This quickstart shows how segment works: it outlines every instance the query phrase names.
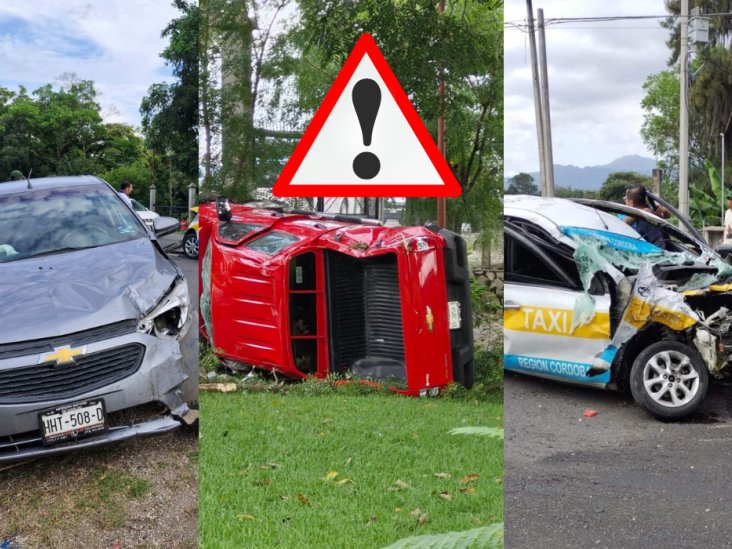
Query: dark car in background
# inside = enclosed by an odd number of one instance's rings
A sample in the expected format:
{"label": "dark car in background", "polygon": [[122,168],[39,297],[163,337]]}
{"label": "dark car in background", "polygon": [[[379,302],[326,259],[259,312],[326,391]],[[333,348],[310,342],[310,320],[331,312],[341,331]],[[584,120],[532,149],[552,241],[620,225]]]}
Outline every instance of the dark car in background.
{"label": "dark car in background", "polygon": [[0,462],[58,453],[173,430],[185,422],[193,422],[196,413],[188,405],[197,396],[197,365],[182,359],[180,341],[191,325],[188,289],[182,272],[157,243],[156,235],[177,229],[176,219],[155,217],[150,232],[110,185],[96,177],[82,176],[23,180],[0,184],[0,309],[4,313],[0,333]]}

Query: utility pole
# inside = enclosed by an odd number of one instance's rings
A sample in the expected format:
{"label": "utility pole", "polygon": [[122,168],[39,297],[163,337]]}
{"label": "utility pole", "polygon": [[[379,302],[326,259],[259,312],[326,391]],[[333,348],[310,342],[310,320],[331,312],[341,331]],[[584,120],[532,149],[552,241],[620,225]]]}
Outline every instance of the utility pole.
{"label": "utility pole", "polygon": [[543,9],[538,9],[539,54],[540,79],[543,139],[546,189],[546,196],[550,197],[554,196],[554,182],[553,159],[551,132],[551,126],[550,109],[548,85],[548,77],[545,36],[545,30]]}
{"label": "utility pole", "polygon": [[542,111],[540,91],[539,76],[537,61],[537,50],[534,26],[532,0],[526,0],[527,12],[528,35],[529,39],[532,70],[533,92],[536,122],[539,163],[541,194],[543,196],[547,196],[546,170],[545,168]]}
{"label": "utility pole", "polygon": [[722,225],[724,225],[725,209],[725,143],[725,136],[724,132],[720,133],[721,141],[721,211],[722,213],[721,217]]}
{"label": "utility pole", "polygon": [[[441,74],[438,87],[439,114],[437,124],[438,149],[443,157],[446,161],[445,130],[444,103],[445,87],[444,80]],[[443,196],[437,199],[437,225],[445,229],[447,223],[446,200]],[[445,9],[445,0],[439,0],[438,13],[441,19]]]}
{"label": "utility pole", "polygon": [[681,0],[680,25],[680,126],[679,153],[679,210],[682,216],[688,219],[689,203],[688,174],[688,125],[687,74],[688,40],[689,0]]}
{"label": "utility pole", "polygon": [[662,169],[658,168],[654,168],[652,171],[653,190],[654,194],[660,197],[661,195],[661,187],[663,175]]}

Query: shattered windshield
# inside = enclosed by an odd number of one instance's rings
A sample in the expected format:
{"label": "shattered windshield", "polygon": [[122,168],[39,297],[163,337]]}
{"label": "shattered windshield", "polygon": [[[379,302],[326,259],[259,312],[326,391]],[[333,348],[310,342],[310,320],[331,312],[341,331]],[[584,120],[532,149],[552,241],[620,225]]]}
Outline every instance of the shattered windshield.
{"label": "shattered windshield", "polygon": [[267,255],[273,255],[279,252],[288,246],[298,241],[298,237],[282,232],[274,231],[254,240],[245,247]]}
{"label": "shattered windshield", "polygon": [[636,242],[633,246],[629,246],[630,239],[616,235],[611,238],[604,238],[600,231],[578,231],[563,227],[562,231],[576,242],[574,256],[584,288],[588,289],[596,273],[601,272],[609,273],[616,268],[628,272],[636,272],[646,265],[653,267],[705,268],[703,272],[695,273],[683,284],[679,287],[680,291],[702,288],[732,276],[732,267],[717,256],[705,258],[689,251],[673,252],[663,250],[643,241]]}
{"label": "shattered windshield", "polygon": [[61,252],[101,246],[146,237],[146,231],[133,213],[122,205],[115,193],[106,187],[85,185],[74,187],[32,190],[8,195],[0,195],[0,262],[4,263]]}

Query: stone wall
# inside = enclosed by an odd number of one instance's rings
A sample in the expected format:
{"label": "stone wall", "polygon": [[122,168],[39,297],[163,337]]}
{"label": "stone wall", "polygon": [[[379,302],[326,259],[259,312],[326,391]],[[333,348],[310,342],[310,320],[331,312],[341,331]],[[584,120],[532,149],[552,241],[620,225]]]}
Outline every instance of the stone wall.
{"label": "stone wall", "polygon": [[501,301],[503,297],[504,281],[504,271],[502,263],[501,265],[495,265],[488,269],[473,269],[473,276],[477,279],[479,283],[485,284]]}

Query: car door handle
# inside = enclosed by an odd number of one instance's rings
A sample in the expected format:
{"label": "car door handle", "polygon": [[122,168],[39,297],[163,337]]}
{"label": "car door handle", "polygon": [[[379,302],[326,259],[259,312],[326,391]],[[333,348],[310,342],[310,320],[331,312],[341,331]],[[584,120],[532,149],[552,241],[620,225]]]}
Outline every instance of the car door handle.
{"label": "car door handle", "polygon": [[517,310],[521,308],[520,304],[510,300],[504,302],[504,310]]}

